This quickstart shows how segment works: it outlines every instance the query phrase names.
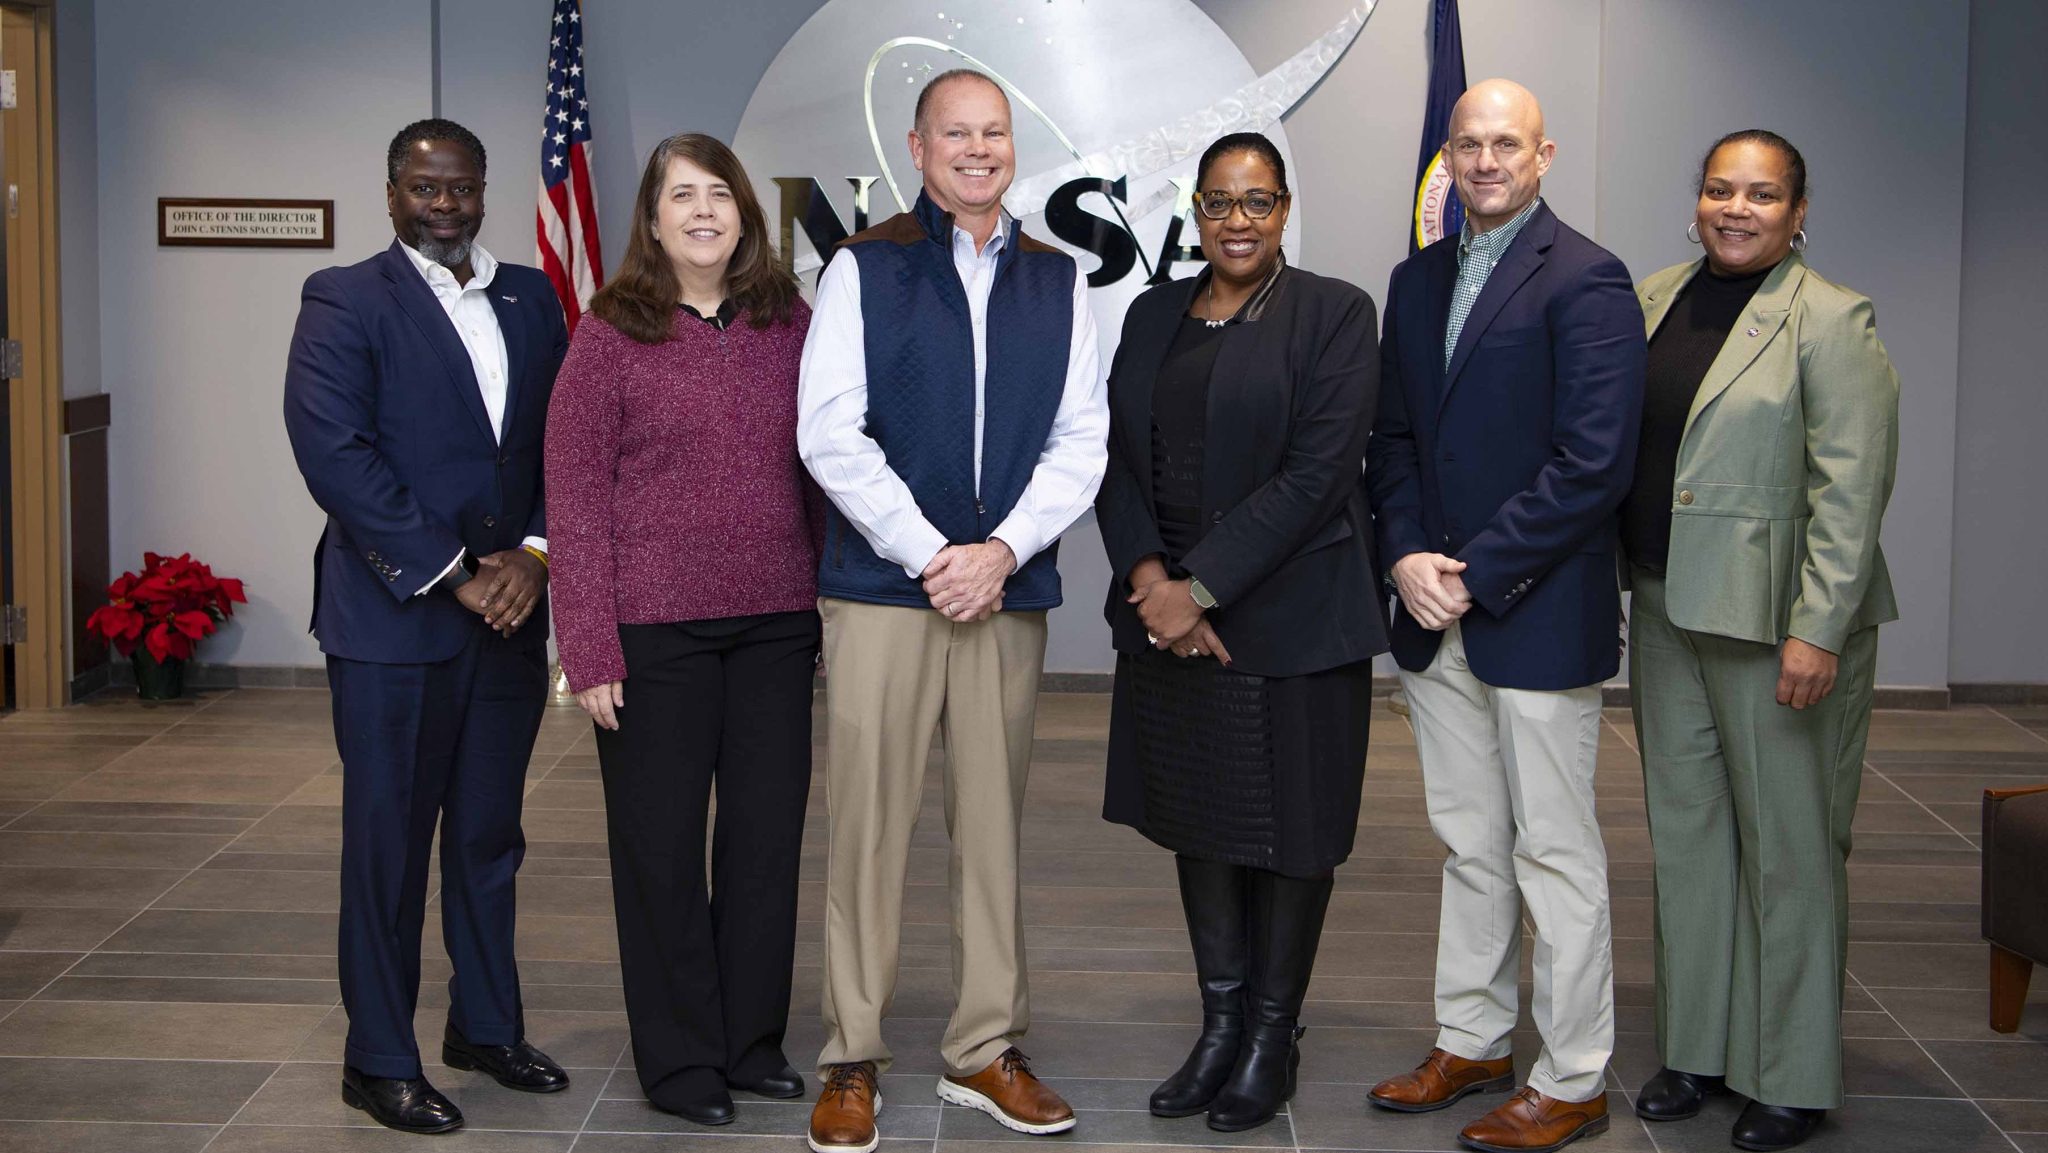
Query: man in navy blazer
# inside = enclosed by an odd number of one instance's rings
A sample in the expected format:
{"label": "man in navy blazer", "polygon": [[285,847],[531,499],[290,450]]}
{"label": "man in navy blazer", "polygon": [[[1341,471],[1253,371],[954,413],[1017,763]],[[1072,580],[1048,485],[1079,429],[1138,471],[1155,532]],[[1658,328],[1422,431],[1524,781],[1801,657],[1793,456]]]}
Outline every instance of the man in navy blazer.
{"label": "man in navy blazer", "polygon": [[424,1079],[414,1028],[430,852],[437,823],[441,831],[443,937],[454,969],[442,1057],[453,1068],[482,1070],[510,1088],[543,1093],[567,1087],[566,1074],[525,1040],[514,948],[515,876],[525,849],[519,821],[526,769],[546,701],[546,537],[542,493],[542,437],[552,384],[568,343],[561,308],[539,271],[495,262],[474,240],[483,217],[485,150],[473,134],[448,120],[423,120],[400,131],[388,152],[387,203],[397,239],[385,252],[353,266],[325,269],[307,279],[286,373],[283,417],[309,492],[329,517],[314,556],[314,631],[327,658],[336,733],[344,771],[339,977],[349,1022],[342,1099],[390,1128],[441,1133],[462,1124],[461,1112]]}
{"label": "man in navy blazer", "polygon": [[1627,271],[1617,259],[1559,221],[1538,195],[1553,154],[1535,98],[1517,84],[1488,80],[1458,101],[1445,149],[1468,220],[1464,233],[1429,245],[1394,271],[1382,341],[1382,398],[1367,463],[1381,553],[1399,598],[1392,639],[1417,738],[1432,826],[1446,845],[1436,991],[1439,1040],[1420,1068],[1374,1088],[1372,1103],[1408,1113],[1440,1109],[1469,1092],[1513,1087],[1510,1034],[1516,1020],[1520,925],[1525,905],[1535,929],[1536,1022],[1546,1044],[1524,1091],[1462,1132],[1466,1144],[1489,1149],[1546,1149],[1606,1128],[1603,1075],[1613,1042],[1610,933],[1604,854],[1594,810],[1593,776],[1601,716],[1600,684],[1617,671],[1620,652],[1615,513],[1631,481],[1645,369],[1644,324]]}

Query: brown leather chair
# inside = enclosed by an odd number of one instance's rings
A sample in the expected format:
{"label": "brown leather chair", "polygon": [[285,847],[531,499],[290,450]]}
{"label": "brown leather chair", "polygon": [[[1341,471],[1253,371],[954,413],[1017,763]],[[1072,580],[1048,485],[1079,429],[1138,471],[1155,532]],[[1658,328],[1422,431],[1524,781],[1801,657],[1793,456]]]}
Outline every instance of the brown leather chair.
{"label": "brown leather chair", "polygon": [[1983,934],[1990,944],[1990,1028],[1997,1032],[2017,1031],[2035,962],[2048,963],[2048,785],[2023,788],[1985,790],[1983,803],[1981,916]]}

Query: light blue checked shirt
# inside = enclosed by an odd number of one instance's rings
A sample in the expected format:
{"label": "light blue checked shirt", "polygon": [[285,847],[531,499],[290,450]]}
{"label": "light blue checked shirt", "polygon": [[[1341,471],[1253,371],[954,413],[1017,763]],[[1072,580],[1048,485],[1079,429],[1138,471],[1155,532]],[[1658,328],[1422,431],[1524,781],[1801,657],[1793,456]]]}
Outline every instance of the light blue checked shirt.
{"label": "light blue checked shirt", "polygon": [[1458,271],[1450,303],[1443,354],[1444,365],[1447,370],[1465,322],[1491,274],[1508,248],[1541,203],[1541,197],[1534,199],[1506,224],[1485,233],[1475,234],[1469,218],[1465,221],[1457,250]]}

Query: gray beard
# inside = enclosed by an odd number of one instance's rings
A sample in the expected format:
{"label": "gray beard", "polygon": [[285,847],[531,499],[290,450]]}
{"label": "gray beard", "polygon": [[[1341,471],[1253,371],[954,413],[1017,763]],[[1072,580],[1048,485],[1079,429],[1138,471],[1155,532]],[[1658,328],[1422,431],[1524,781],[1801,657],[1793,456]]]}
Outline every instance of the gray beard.
{"label": "gray beard", "polygon": [[466,236],[450,241],[441,241],[427,234],[417,236],[416,250],[425,258],[437,264],[453,269],[469,261],[472,253],[473,236]]}

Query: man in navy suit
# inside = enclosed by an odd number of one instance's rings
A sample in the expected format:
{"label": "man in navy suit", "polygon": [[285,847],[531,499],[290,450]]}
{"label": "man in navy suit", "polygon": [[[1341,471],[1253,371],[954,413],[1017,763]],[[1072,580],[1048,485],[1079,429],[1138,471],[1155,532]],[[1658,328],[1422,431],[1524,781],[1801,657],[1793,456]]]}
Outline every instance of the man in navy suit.
{"label": "man in navy suit", "polygon": [[1439,1039],[1421,1066],[1372,1090],[1372,1103],[1408,1113],[1441,1109],[1469,1092],[1513,1088],[1510,1033],[1515,1023],[1522,911],[1535,926],[1534,1015],[1545,1044],[1524,1090],[1459,1134],[1466,1145],[1487,1150],[1551,1149],[1607,1127],[1603,1074],[1613,1043],[1612,960],[1605,857],[1593,805],[1602,682],[1617,672],[1620,649],[1616,511],[1631,481],[1645,370],[1644,322],[1625,267],[1611,255],[1560,222],[1538,195],[1555,150],[1534,97],[1519,85],[1495,79],[1471,88],[1455,107],[1445,148],[1468,222],[1463,234],[1431,244],[1394,271],[1384,326],[1381,405],[1367,461],[1381,551],[1398,596],[1392,644],[1412,711],[1432,827],[1446,845],[1436,986]]}
{"label": "man in navy suit", "polygon": [[542,435],[553,380],[567,347],[566,329],[553,290],[538,270],[498,263],[474,241],[483,217],[485,149],[466,128],[438,118],[408,125],[389,147],[387,201],[397,240],[373,259],[316,273],[305,284],[285,381],[284,418],[302,475],[328,520],[316,550],[313,629],[327,658],[337,739],[344,767],[340,982],[349,1022],[342,1099],[390,1128],[437,1133],[461,1126],[461,1112],[425,1080],[414,1030],[430,848],[440,825],[443,935],[453,968],[442,1060],[455,1069],[480,1069],[511,1089],[551,1093],[569,1083],[561,1068],[525,1041],[514,946],[515,876],[525,849],[519,821],[525,773],[546,700],[546,546],[542,491]]}

